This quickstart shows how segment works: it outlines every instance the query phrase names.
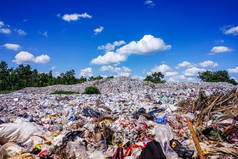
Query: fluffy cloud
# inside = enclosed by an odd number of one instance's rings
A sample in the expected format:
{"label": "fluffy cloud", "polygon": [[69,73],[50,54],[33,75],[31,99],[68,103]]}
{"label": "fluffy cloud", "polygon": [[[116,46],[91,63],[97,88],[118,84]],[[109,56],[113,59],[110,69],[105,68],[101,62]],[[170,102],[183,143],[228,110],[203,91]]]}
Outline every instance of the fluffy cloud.
{"label": "fluffy cloud", "polygon": [[112,51],[116,48],[114,47],[120,46],[126,43],[124,42],[126,41],[116,41],[112,43],[108,43],[105,45],[98,46],[98,50],[103,50],[107,52],[110,51]]}
{"label": "fluffy cloud", "polygon": [[165,72],[165,76],[168,77],[178,75],[178,72]]}
{"label": "fluffy cloud", "polygon": [[28,52],[24,51],[19,52],[17,55],[16,55],[14,60],[12,61],[18,64],[33,63],[41,64],[48,63],[50,61],[50,57],[47,55],[41,55],[36,57],[32,54]]}
{"label": "fluffy cloud", "polygon": [[237,67],[229,69],[228,68],[228,72],[233,73],[238,73],[238,65]]}
{"label": "fluffy cloud", "polygon": [[105,55],[101,56],[99,56],[91,61],[92,64],[103,65],[103,64],[107,64],[116,63],[116,64],[124,61],[128,58],[127,57],[123,55],[117,53],[111,52],[107,52]]}
{"label": "fluffy cloud", "polygon": [[155,4],[152,0],[145,0],[144,3],[147,7],[152,8],[156,5]]}
{"label": "fluffy cloud", "polygon": [[27,34],[24,30],[20,29],[16,30],[16,32],[20,35],[26,35]]}
{"label": "fluffy cloud", "polygon": [[206,70],[204,69],[199,68],[195,67],[191,67],[193,68],[189,68],[185,70],[184,75],[187,76],[197,76],[198,72],[203,72]]}
{"label": "fluffy cloud", "polygon": [[183,61],[183,62],[177,65],[176,68],[177,69],[184,67],[191,67],[193,65],[191,63],[187,61]]}
{"label": "fluffy cloud", "polygon": [[7,28],[0,28],[0,33],[5,34],[10,34],[11,32],[11,30]]}
{"label": "fluffy cloud", "polygon": [[186,80],[186,77],[183,75],[175,75],[177,76],[173,76],[169,78],[168,77],[168,82],[177,82]]}
{"label": "fluffy cloud", "polygon": [[116,73],[118,77],[119,76],[126,76],[126,77],[130,76],[130,75],[132,71],[132,70],[127,67],[123,66],[124,67],[114,67],[110,65],[106,66],[102,66],[100,69],[100,71],[104,72],[105,71],[111,72],[112,73]]}
{"label": "fluffy cloud", "polygon": [[214,46],[211,50],[212,53],[220,53],[229,52],[233,50],[225,46]]}
{"label": "fluffy cloud", "polygon": [[18,50],[22,47],[21,46],[17,44],[5,43],[7,44],[2,45],[7,49],[17,51]]}
{"label": "fluffy cloud", "polygon": [[238,35],[238,26],[234,26],[236,27],[232,27],[224,31],[224,34],[227,34]]}
{"label": "fluffy cloud", "polygon": [[165,73],[166,72],[171,70],[171,69],[168,65],[164,64],[157,66],[152,69],[151,70],[152,73],[157,72]]}
{"label": "fluffy cloud", "polygon": [[133,41],[121,47],[114,52],[106,52],[103,56],[99,56],[91,61],[92,64],[106,64],[119,63],[123,61],[127,60],[127,57],[132,54],[146,55],[149,54],[159,51],[163,51],[167,50],[171,48],[171,45],[166,45],[163,40],[159,38],[155,38],[154,36],[150,35],[144,35],[144,36],[141,40],[137,41]]}
{"label": "fluffy cloud", "polygon": [[88,77],[93,76],[93,72],[91,67],[87,67],[89,68],[82,69],[80,70],[80,74],[79,75],[84,77]]}
{"label": "fluffy cloud", "polygon": [[50,57],[47,55],[39,55],[41,56],[37,56],[34,60],[35,63],[41,64],[48,63],[50,61]]}
{"label": "fluffy cloud", "polygon": [[206,60],[208,61],[205,61],[199,64],[203,67],[217,67],[218,65],[218,63],[216,63],[210,60]]}
{"label": "fluffy cloud", "polygon": [[11,32],[11,30],[7,28],[1,28],[4,27],[9,27],[9,25],[5,25],[3,21],[0,21],[0,33],[5,34],[10,34]]}
{"label": "fluffy cloud", "polygon": [[105,29],[103,28],[105,27],[101,26],[98,28],[94,29],[94,34],[96,35],[100,33]]}
{"label": "fluffy cloud", "polygon": [[166,45],[163,40],[159,38],[155,38],[154,36],[150,35],[144,35],[144,37],[140,40],[136,42],[137,41],[133,41],[128,44],[123,46],[117,50],[117,53],[126,55],[135,54],[139,54],[144,55],[153,53],[157,51],[162,51],[167,50],[171,48],[171,45]]}
{"label": "fluffy cloud", "polygon": [[73,14],[64,14],[62,17],[62,19],[68,22],[72,21],[76,21],[80,19],[81,18],[92,18],[92,16],[86,13],[80,14],[75,13]]}

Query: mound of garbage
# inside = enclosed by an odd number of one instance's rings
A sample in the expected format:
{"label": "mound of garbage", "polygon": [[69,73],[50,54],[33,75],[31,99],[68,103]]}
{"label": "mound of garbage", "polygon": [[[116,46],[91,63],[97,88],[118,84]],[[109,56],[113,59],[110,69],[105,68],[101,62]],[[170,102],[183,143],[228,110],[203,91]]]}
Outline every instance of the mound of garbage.
{"label": "mound of garbage", "polygon": [[[176,83],[154,84],[124,77],[118,78],[87,82],[82,84],[64,86],[60,85],[40,88],[27,88],[10,94],[0,95],[0,159],[10,158],[11,159],[82,159],[143,159],[210,158],[238,158],[238,93],[237,88],[227,83]],[[97,95],[76,94],[70,95],[51,95],[50,93],[57,90],[83,92],[85,88],[93,85],[100,89],[101,94]]]}

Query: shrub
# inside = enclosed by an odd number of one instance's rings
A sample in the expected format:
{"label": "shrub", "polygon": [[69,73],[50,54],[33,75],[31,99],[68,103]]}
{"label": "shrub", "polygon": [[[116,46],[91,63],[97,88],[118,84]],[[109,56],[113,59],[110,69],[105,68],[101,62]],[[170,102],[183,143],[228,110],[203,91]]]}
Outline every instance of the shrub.
{"label": "shrub", "polygon": [[68,94],[66,95],[73,94],[80,94],[77,92],[69,91],[57,90],[59,91],[55,91],[50,94]]}
{"label": "shrub", "polygon": [[94,86],[88,86],[90,87],[86,87],[84,93],[82,94],[101,94],[98,88]]}

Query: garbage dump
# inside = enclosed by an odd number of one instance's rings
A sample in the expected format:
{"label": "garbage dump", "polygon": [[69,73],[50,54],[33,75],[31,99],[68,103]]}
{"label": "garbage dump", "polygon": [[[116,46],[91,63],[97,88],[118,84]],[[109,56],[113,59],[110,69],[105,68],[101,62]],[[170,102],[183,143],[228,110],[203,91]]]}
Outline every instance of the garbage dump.
{"label": "garbage dump", "polygon": [[[88,82],[81,84],[66,86],[60,85],[38,88],[26,88],[10,94],[0,95],[0,159],[8,158],[13,159],[124,159],[172,159],[181,158],[185,159],[194,158],[238,158],[238,92],[236,87],[227,83],[174,83],[154,84],[124,77],[118,77],[111,79],[106,79]],[[100,95],[88,95],[84,94],[64,95],[51,95],[50,93],[57,90],[74,91],[82,93],[86,87],[92,85],[98,87],[101,93]]]}

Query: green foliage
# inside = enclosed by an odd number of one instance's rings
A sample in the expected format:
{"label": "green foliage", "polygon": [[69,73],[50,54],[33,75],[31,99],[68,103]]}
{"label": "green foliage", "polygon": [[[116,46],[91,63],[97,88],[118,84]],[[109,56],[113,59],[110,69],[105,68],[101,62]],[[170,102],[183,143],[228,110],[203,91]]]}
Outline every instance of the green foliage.
{"label": "green foliage", "polygon": [[95,77],[91,76],[89,79],[89,81],[100,80],[104,78],[100,76]]}
{"label": "green foliage", "polygon": [[98,88],[94,86],[88,86],[90,87],[86,87],[84,93],[82,94],[101,94]]}
{"label": "green foliage", "polygon": [[108,76],[107,79],[113,79],[115,77],[113,76]]}
{"label": "green foliage", "polygon": [[68,91],[58,90],[60,91],[55,91],[50,94],[68,94],[66,95],[75,94],[79,94],[79,92]]}
{"label": "green foliage", "polygon": [[211,71],[199,72],[198,78],[205,82],[226,82],[234,84],[232,85],[236,85],[238,84],[234,79],[230,79],[229,75],[227,71],[223,70],[224,71],[217,71],[213,72]]}
{"label": "green foliage", "polygon": [[79,79],[75,77],[75,72],[73,69],[68,71],[64,73],[61,73],[60,76],[54,77],[51,70],[49,73],[39,73],[36,69],[32,69],[30,65],[25,65],[24,67],[23,63],[16,68],[8,68],[8,64],[4,61],[3,60],[0,64],[0,90],[18,90],[27,87],[42,87],[59,84],[63,84],[68,85],[86,82],[87,81],[103,79],[104,78],[100,76],[94,77],[93,76],[88,79],[84,77],[79,78]]}
{"label": "green foliage", "polygon": [[160,72],[156,72],[151,75],[147,75],[147,77],[143,80],[145,81],[149,81],[153,83],[165,83],[166,81],[161,79],[165,78],[164,77],[164,75]]}

